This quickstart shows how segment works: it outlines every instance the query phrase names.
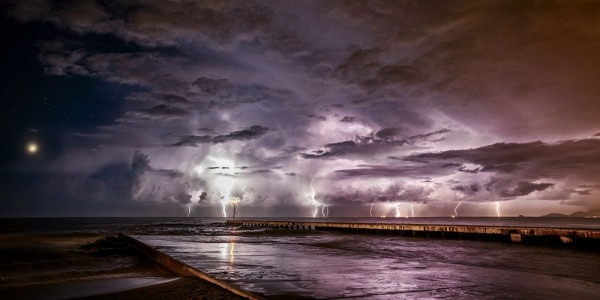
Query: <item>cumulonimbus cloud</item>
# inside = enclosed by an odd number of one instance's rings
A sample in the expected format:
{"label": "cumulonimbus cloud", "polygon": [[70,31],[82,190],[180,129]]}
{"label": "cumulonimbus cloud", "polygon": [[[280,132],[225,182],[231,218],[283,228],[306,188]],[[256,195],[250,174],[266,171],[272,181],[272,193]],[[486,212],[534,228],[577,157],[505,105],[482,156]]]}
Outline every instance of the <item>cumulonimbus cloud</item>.
{"label": "cumulonimbus cloud", "polygon": [[[338,205],[364,204],[370,201],[420,203],[511,200],[544,199],[567,201],[572,198],[591,207],[597,194],[600,169],[598,118],[600,91],[595,77],[600,66],[596,15],[589,13],[594,4],[545,2],[526,9],[516,2],[490,1],[484,3],[376,2],[303,1],[299,2],[203,2],[135,1],[122,4],[91,0],[60,3],[24,0],[7,2],[5,16],[20,25],[52,29],[52,34],[41,34],[33,49],[46,75],[62,81],[80,77],[109,87],[97,92],[117,106],[113,118],[95,128],[70,127],[57,159],[29,172],[42,176],[39,168],[56,173],[45,189],[59,195],[69,188],[73,196],[89,190],[94,199],[132,199],[142,204],[158,202],[180,205],[212,203],[218,173],[235,178],[238,192],[249,203],[264,205],[307,205],[304,195],[313,181],[320,202]],[[209,164],[199,176],[197,168],[209,156],[234,162],[237,168],[233,171]],[[83,157],[109,156],[95,164],[80,163]],[[122,162],[133,154],[133,164]],[[480,28],[494,28],[494,35]]]}

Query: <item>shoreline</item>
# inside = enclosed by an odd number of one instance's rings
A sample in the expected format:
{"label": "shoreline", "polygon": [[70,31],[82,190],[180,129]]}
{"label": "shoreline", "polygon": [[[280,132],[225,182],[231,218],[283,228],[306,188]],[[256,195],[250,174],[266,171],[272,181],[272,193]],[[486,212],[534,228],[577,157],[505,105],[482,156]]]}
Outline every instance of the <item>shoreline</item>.
{"label": "shoreline", "polygon": [[107,299],[150,298],[162,293],[162,298],[175,299],[190,297],[217,299],[244,299],[228,291],[199,278],[179,276],[143,256],[139,253],[133,253],[130,246],[120,247],[114,244],[115,236],[99,234],[79,233],[55,234],[0,234],[0,299],[54,299],[77,298]]}

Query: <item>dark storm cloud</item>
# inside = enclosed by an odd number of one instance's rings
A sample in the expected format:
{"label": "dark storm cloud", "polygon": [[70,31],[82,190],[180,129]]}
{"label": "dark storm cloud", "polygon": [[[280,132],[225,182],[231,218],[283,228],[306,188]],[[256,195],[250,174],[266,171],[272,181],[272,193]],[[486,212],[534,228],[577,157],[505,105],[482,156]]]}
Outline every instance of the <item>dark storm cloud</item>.
{"label": "dark storm cloud", "polygon": [[547,183],[537,183],[523,182],[519,182],[514,188],[509,190],[505,190],[501,192],[501,196],[506,197],[511,197],[522,196],[527,195],[535,191],[542,191],[553,186],[555,184]]}
{"label": "dark storm cloud", "polygon": [[227,142],[233,140],[248,140],[257,138],[265,134],[269,129],[269,128],[258,125],[253,125],[253,126],[237,131],[232,132],[226,135],[220,135],[216,136],[212,139],[214,143],[220,143]]}
{"label": "dark storm cloud", "polygon": [[174,94],[157,94],[158,99],[163,102],[168,103],[180,104],[189,103],[189,99],[183,96]]}
{"label": "dark storm cloud", "polygon": [[400,64],[388,64],[380,61],[379,56],[384,54],[388,49],[380,48],[373,48],[371,49],[358,49],[352,52],[334,71],[335,76],[348,83],[355,84],[371,93],[390,85],[401,86],[406,86],[415,84],[425,82],[427,78],[419,69],[413,66]]}
{"label": "dark storm cloud", "polygon": [[[556,186],[552,183],[538,183],[522,181],[518,181],[518,178],[504,177],[491,177],[488,181],[483,184],[485,190],[493,193],[499,197],[510,199],[514,199],[516,197],[525,196],[535,192],[540,192]],[[473,193],[469,193],[469,191],[461,191],[463,194],[472,196]]]}
{"label": "dark storm cloud", "polygon": [[568,191],[571,193],[573,193],[582,196],[587,196],[591,195],[593,191],[598,190],[600,189],[600,185],[579,185],[574,189]]}
{"label": "dark storm cloud", "polygon": [[233,88],[228,79],[220,78],[216,79],[201,77],[192,82],[192,86],[198,88],[201,93],[213,96],[224,97],[228,97],[231,93],[231,89]]}
{"label": "dark storm cloud", "polygon": [[471,162],[482,166],[481,172],[517,173],[535,178],[546,177],[562,177],[568,174],[587,176],[592,175],[595,170],[600,170],[600,139],[583,139],[581,140],[572,140],[555,143],[545,143],[540,141],[528,143],[499,143],[474,149],[460,150],[453,150],[436,153],[425,153],[407,157],[406,160],[420,162],[438,162],[442,161],[463,162]]}
{"label": "dark storm cloud", "polygon": [[206,201],[208,198],[208,194],[206,192],[202,192],[199,196],[198,199],[199,197],[198,202],[200,203]]}
{"label": "dark storm cloud", "polygon": [[233,174],[219,174],[221,175],[230,176],[243,177],[262,176],[276,175],[274,171],[275,170],[267,169],[257,169],[259,170],[255,170],[246,172],[236,172]]}
{"label": "dark storm cloud", "polygon": [[[472,173],[474,174],[479,172],[480,170],[481,172],[481,168],[469,169],[465,166],[460,166],[458,169],[459,172]],[[459,165],[458,163],[457,165]]]}
{"label": "dark storm cloud", "polygon": [[[336,67],[336,75],[347,82],[356,84],[369,90],[371,81],[377,92],[386,84],[385,77],[378,79],[377,74],[386,73],[382,67],[390,65],[390,81],[397,80],[396,87],[405,87],[389,95],[378,93],[376,98],[416,96],[420,99],[431,99],[449,115],[471,126],[476,126],[488,120],[494,123],[495,132],[509,139],[517,135],[528,136],[532,129],[549,134],[577,133],[581,130],[590,130],[597,118],[598,103],[590,95],[598,95],[600,90],[592,86],[593,69],[587,64],[599,65],[597,53],[600,49],[593,19],[598,18],[598,4],[592,1],[571,2],[567,7],[560,2],[549,1],[542,4],[531,1],[513,2],[500,1],[474,2],[381,2],[370,1],[362,3],[328,4],[334,16],[357,26],[379,32],[378,39],[367,47],[349,50],[346,58]],[[555,108],[560,106],[566,112],[536,124],[528,120],[543,114],[550,115],[552,110],[543,108],[549,98]],[[588,95],[576,92],[578,105],[592,110],[587,113],[582,110],[569,110],[564,99],[571,99],[575,96],[569,91],[588,90]],[[567,72],[574,78],[560,87],[551,83],[560,81]],[[561,52],[574,42],[582,47]],[[416,51],[416,55],[400,54],[404,51]],[[507,92],[514,90],[523,91],[517,96]],[[563,65],[560,70],[549,65]],[[370,101],[372,97],[364,96],[363,101]],[[475,119],[470,112],[480,113]],[[520,106],[519,112],[515,114],[515,107]],[[397,56],[405,59],[394,61]],[[576,118],[583,122],[573,122]]]}
{"label": "dark storm cloud", "polygon": [[161,117],[182,116],[186,114],[185,110],[175,107],[164,104],[160,104],[153,107],[145,109],[141,109],[133,112],[134,114],[138,114],[142,116]]}
{"label": "dark storm cloud", "polygon": [[[141,152],[134,152],[130,163],[110,163],[89,174],[77,174],[71,173],[61,174],[45,173],[28,175],[15,181],[3,175],[2,185],[10,183],[19,185],[17,190],[13,190],[15,199],[25,199],[11,204],[23,212],[43,216],[49,213],[61,216],[70,216],[66,212],[76,213],[82,215],[121,215],[124,211],[126,215],[137,214],[132,209],[148,214],[159,213],[149,207],[161,205],[171,206],[188,203],[188,196],[185,192],[186,183],[182,179],[182,174],[176,170],[154,169],[148,155]],[[164,186],[163,190],[170,190],[166,193],[149,193],[148,190],[158,191],[157,185]],[[11,190],[4,186],[2,190]],[[46,211],[36,211],[41,209]]]}
{"label": "dark storm cloud", "polygon": [[[580,201],[578,205],[595,206],[600,162],[598,133],[600,46],[600,5],[595,1],[186,1],[137,0],[122,2],[85,0],[77,1],[23,0],[3,4],[3,17],[35,33],[26,52],[38,61],[25,63],[17,77],[29,78],[32,64],[42,67],[49,80],[71,83],[85,80],[95,87],[86,92],[98,97],[81,96],[76,105],[85,106],[101,98],[117,106],[93,126],[64,125],[61,120],[43,124],[21,121],[24,128],[39,128],[38,136],[52,128],[65,128],[64,137],[55,138],[62,152],[42,163],[26,157],[17,164],[17,170],[57,172],[57,176],[44,179],[48,193],[60,198],[62,190],[69,190],[69,200],[85,194],[100,202],[124,198],[126,203],[218,204],[212,200],[228,197],[216,194],[218,175],[235,179],[235,195],[265,206],[285,204],[307,205],[304,195],[312,178],[332,183],[328,186],[314,184],[321,201],[336,205],[388,202],[482,201],[540,199]],[[31,111],[32,118],[44,119],[51,109],[78,120],[95,116],[64,108],[63,97],[42,101],[36,97],[25,106],[5,111]],[[18,99],[29,95],[11,91],[4,93]],[[138,149],[131,165],[122,160]],[[28,90],[37,83],[33,81],[15,89]],[[220,162],[204,161],[209,156]]]}
{"label": "dark storm cloud", "polygon": [[[125,177],[131,187],[130,194],[131,198],[125,200],[152,201],[172,201],[183,204],[191,203],[191,196],[187,192],[187,188],[190,184],[184,181],[184,174],[177,170],[163,169],[156,169],[151,166],[150,156],[141,152],[136,151],[133,156],[131,166],[131,170],[126,173]],[[160,189],[171,189],[167,194],[161,194]],[[162,188],[160,186],[166,184],[168,187]],[[151,190],[150,194],[147,190]]]}
{"label": "dark storm cloud", "polygon": [[451,130],[446,128],[445,129],[441,129],[433,132],[429,132],[424,134],[420,134],[412,136],[409,139],[410,141],[415,142],[419,141],[426,140],[431,137],[436,136],[442,135],[447,133],[451,132]]}
{"label": "dark storm cloud", "polygon": [[399,135],[402,131],[402,129],[400,128],[383,128],[385,129],[381,129],[375,133],[376,137],[380,138],[381,139],[392,139]]}
{"label": "dark storm cloud", "polygon": [[363,79],[359,82],[359,85],[369,90],[374,90],[389,85],[407,85],[421,82],[425,80],[425,76],[417,69],[411,66],[403,65],[385,65],[380,67],[376,70],[371,78]]}
{"label": "dark storm cloud", "polygon": [[213,79],[204,77],[198,78],[190,83],[186,82],[184,78],[179,79],[172,75],[164,76],[158,79],[150,73],[146,81],[151,82],[159,80],[164,81],[161,85],[156,82],[152,84],[154,92],[136,93],[127,98],[130,100],[147,102],[149,101],[159,103],[158,105],[174,105],[192,111],[196,111],[204,114],[208,113],[212,110],[229,109],[246,104],[253,104],[261,102],[265,102],[282,103],[294,97],[294,93],[286,89],[272,88],[264,85],[254,84],[233,84],[227,79],[222,78],[218,79]]}
{"label": "dark storm cloud", "polygon": [[397,166],[364,166],[360,168],[352,169],[347,169],[335,170],[335,175],[343,177],[366,177],[364,178],[372,177],[383,178],[388,177],[425,178],[423,177],[448,175],[455,172],[455,169],[453,165],[441,164],[423,164],[421,165]]}
{"label": "dark storm cloud", "polygon": [[69,49],[63,41],[40,42],[40,61],[44,64],[46,73],[50,75],[76,75],[87,76],[121,84],[140,87],[152,90],[153,94],[143,93],[130,94],[129,100],[144,100],[155,99],[160,101],[185,103],[189,100],[179,93],[189,93],[190,85],[186,80],[168,69],[172,66],[188,62],[187,58],[176,55],[169,55],[152,51],[131,53],[99,53],[83,48],[79,45],[73,49]]}
{"label": "dark storm cloud", "polygon": [[316,120],[323,121],[327,120],[327,118],[323,116],[320,115],[310,114],[306,116],[308,117],[307,118],[315,119]]}
{"label": "dark storm cloud", "polygon": [[139,194],[143,190],[145,178],[144,177],[146,173],[152,170],[150,163],[150,159],[148,155],[140,152],[136,151],[133,156],[131,166],[131,170],[126,176],[128,180],[131,184],[131,195],[135,195]]}
{"label": "dark storm cloud", "polygon": [[346,122],[350,123],[354,122],[357,118],[353,116],[344,116],[341,120],[340,118],[340,122]]}
{"label": "dark storm cloud", "polygon": [[[401,129],[397,128],[385,128],[366,136],[357,136],[352,140],[327,144],[323,147],[328,150],[316,150],[311,153],[304,153],[303,157],[309,159],[323,159],[346,156],[347,155],[369,155],[392,151],[398,147],[407,146],[411,146],[421,142],[430,141],[439,141],[443,135],[451,131],[448,129],[443,129],[429,133],[416,135],[401,139],[395,139],[400,133]],[[430,137],[439,137],[439,140],[429,140]]]}
{"label": "dark storm cloud", "polygon": [[231,141],[241,141],[255,139],[267,133],[269,129],[265,127],[258,125],[253,125],[253,126],[224,135],[216,135],[212,136],[208,135],[200,136],[194,136],[194,135],[182,137],[180,141],[172,145],[174,146],[196,146],[199,144],[213,143],[211,144],[225,143]]}
{"label": "dark storm cloud", "polygon": [[130,187],[130,196],[124,200],[132,201],[151,202],[173,202],[183,204],[190,204],[192,196],[188,192],[192,185],[198,185],[200,182],[194,182],[185,177],[183,173],[177,170],[165,169],[157,169],[151,166],[151,161],[149,155],[136,151],[133,156],[130,170],[126,172],[125,177]]}
{"label": "dark storm cloud", "polygon": [[81,33],[93,32],[103,34],[114,34],[126,40],[135,42],[147,46],[169,46],[192,42],[197,39],[218,45],[222,47],[230,47],[242,41],[252,39],[261,28],[270,22],[271,12],[267,7],[252,3],[218,3],[199,1],[174,3],[170,2],[149,0],[124,3],[105,3],[101,5],[92,0],[81,1],[57,6],[50,1],[16,1],[11,14],[17,18],[24,21],[39,20],[70,28]]}
{"label": "dark storm cloud", "polygon": [[[468,169],[463,165],[456,169],[460,172],[484,174],[486,173],[494,175],[486,182],[482,182],[485,189],[500,197],[512,198],[529,195],[533,192],[545,191],[552,187],[559,193],[561,188],[567,193],[584,194],[576,192],[587,190],[571,187],[584,181],[593,184],[597,181],[597,175],[600,170],[600,141],[596,139],[584,139],[582,140],[572,140],[553,143],[534,142],[528,143],[500,143],[473,149],[444,151],[436,153],[425,153],[406,157],[405,160],[423,163],[423,167],[428,166],[435,168],[445,162],[456,166],[466,162],[481,166],[474,169]],[[465,195],[473,195],[473,192],[461,187],[457,189],[453,190],[464,192]],[[562,182],[563,187],[556,187],[556,183],[542,181],[549,181]],[[538,180],[543,182],[532,182]]]}
{"label": "dark storm cloud", "polygon": [[386,49],[380,48],[372,48],[370,49],[357,49],[351,52],[337,67],[335,71],[338,77],[348,80],[352,77],[357,75],[358,71],[367,72],[371,72],[378,65],[372,62],[377,59],[380,54],[384,53]]}
{"label": "dark storm cloud", "polygon": [[426,203],[431,199],[430,197],[434,190],[429,187],[417,186],[413,186],[400,182],[396,182],[385,188],[377,188],[372,187],[367,189],[360,189],[348,188],[331,193],[331,192],[320,196],[330,205],[347,205],[383,202]]}
{"label": "dark storm cloud", "polygon": [[471,184],[469,185],[457,185],[452,187],[451,189],[454,191],[459,191],[466,195],[472,196],[479,192],[481,188],[478,184]]}
{"label": "dark storm cloud", "polygon": [[264,170],[258,170],[250,172],[253,174],[258,174],[271,173],[274,171],[270,170],[262,169]]}

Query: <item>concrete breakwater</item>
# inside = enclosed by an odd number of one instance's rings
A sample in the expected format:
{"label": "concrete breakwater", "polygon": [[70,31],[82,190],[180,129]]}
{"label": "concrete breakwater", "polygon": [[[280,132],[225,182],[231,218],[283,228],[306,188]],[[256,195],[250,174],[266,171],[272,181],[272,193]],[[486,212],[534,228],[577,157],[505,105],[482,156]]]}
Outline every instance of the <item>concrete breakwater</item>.
{"label": "concrete breakwater", "polygon": [[567,245],[581,247],[589,247],[600,251],[600,230],[538,227],[483,226],[469,225],[441,225],[407,224],[363,223],[321,222],[306,222],[229,219],[226,223],[230,225],[276,227],[303,230],[336,231],[370,234],[385,234],[405,236],[435,238],[462,239],[533,244],[560,245]]}
{"label": "concrete breakwater", "polygon": [[209,282],[224,289],[224,297],[229,298],[226,293],[230,292],[231,293],[246,299],[257,300],[263,299],[262,297],[258,296],[215,278],[199,270],[192,267],[187,264],[164,253],[132,237],[121,233],[118,237],[129,244],[139,253],[151,261],[169,270],[178,276],[189,277],[195,277]]}

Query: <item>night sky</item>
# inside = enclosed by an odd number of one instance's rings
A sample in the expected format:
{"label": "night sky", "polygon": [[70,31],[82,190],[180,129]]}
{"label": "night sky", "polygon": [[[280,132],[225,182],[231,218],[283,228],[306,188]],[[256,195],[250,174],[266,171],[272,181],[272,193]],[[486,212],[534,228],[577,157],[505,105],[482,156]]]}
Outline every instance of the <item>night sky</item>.
{"label": "night sky", "polygon": [[234,200],[241,216],[382,216],[537,216],[551,212],[568,213],[600,208],[600,1],[92,1],[19,0],[1,2],[0,137],[0,217],[52,216],[188,216],[222,216],[223,207],[230,216]]}

